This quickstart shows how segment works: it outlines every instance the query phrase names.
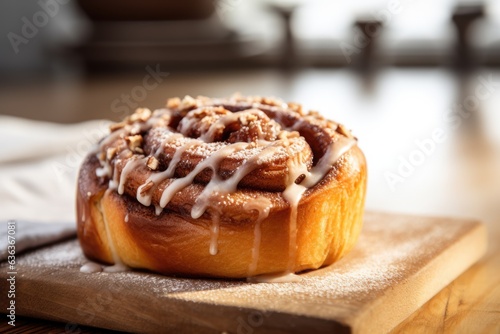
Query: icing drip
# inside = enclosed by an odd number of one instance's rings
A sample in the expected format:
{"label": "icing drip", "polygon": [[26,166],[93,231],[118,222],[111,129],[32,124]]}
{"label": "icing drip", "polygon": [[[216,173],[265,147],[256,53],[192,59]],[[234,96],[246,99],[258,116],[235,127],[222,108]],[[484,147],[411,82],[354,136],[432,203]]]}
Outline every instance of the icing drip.
{"label": "icing drip", "polygon": [[118,192],[121,196],[124,192],[124,186],[130,172],[134,169],[141,164],[145,164],[146,160],[145,158],[137,158],[136,160],[132,159],[128,160],[120,175],[120,180],[118,184]]}
{"label": "icing drip", "polygon": [[87,262],[87,263],[81,266],[80,268],[80,272],[85,273],[96,273],[104,271],[105,272],[110,273],[121,272],[130,270],[128,267],[120,263],[110,266],[104,266],[100,264],[93,262]]}
{"label": "icing drip", "polygon": [[[130,270],[127,266],[123,264],[117,253],[113,238],[112,238],[111,234],[106,217],[106,215],[102,214],[105,229],[106,237],[107,238],[110,250],[114,264],[113,266],[107,267],[103,270],[106,272],[120,272]],[[104,196],[107,196],[111,190],[107,189]],[[99,210],[102,212],[101,204],[99,202]]]}
{"label": "icing drip", "polygon": [[109,179],[108,188],[112,190],[116,190],[118,187],[118,177],[117,164],[115,163],[113,174],[113,177],[110,181]]}
{"label": "icing drip", "polygon": [[254,210],[258,211],[258,217],[255,223],[254,232],[254,239],[252,249],[251,257],[252,257],[250,265],[249,264],[248,275],[249,277],[253,276],[257,268],[258,263],[260,246],[261,240],[261,225],[262,221],[268,217],[271,207],[271,201],[264,197],[259,197],[253,201],[245,203],[244,208],[246,210]]}
{"label": "icing drip", "polygon": [[157,204],[153,205],[155,206],[155,213],[158,217],[162,212],[163,208],[159,205],[155,205]]}
{"label": "icing drip", "polygon": [[336,142],[329,146],[325,154],[311,170],[307,175],[306,173],[306,178],[301,182],[305,187],[310,188],[316,185],[320,181],[322,180],[332,167],[342,155],[351,149],[356,143],[357,140],[343,137],[340,137]]}
{"label": "icing drip", "polygon": [[296,158],[291,160],[289,164],[289,176],[288,185],[283,193],[283,198],[289,203],[290,207],[289,230],[289,259],[287,267],[287,273],[293,272],[293,270],[296,258],[297,246],[297,216],[298,206],[303,194],[308,188],[294,182],[302,175],[308,175],[307,165],[300,163],[300,155]]}
{"label": "icing drip", "polygon": [[202,161],[188,174],[185,177],[179,178],[174,181],[168,186],[165,189],[162,194],[160,201],[160,205],[163,209],[167,205],[175,194],[179,191],[191,184],[196,176],[202,171],[207,168],[211,169],[215,176],[218,171],[218,166],[221,160],[236,151],[241,150],[248,146],[248,143],[242,143],[238,142],[224,147],[218,151],[207,157]]}
{"label": "icing drip", "polygon": [[107,164],[102,167],[96,169],[96,175],[97,177],[101,177],[110,176],[111,174],[110,170],[110,166],[111,165]]}
{"label": "icing drip", "polygon": [[182,138],[184,137],[180,134],[171,132],[163,142],[162,142],[153,155],[153,156],[157,158],[163,150],[166,145],[175,141],[178,139]]}
{"label": "icing drip", "polygon": [[[338,159],[357,142],[353,139],[340,137],[338,141],[329,146],[326,153],[310,171],[307,171],[306,167],[296,159],[290,161],[289,168],[289,184],[283,193],[283,197],[290,205],[289,245],[289,257],[287,273],[292,273],[296,261],[297,245],[297,218],[298,206],[303,195],[306,190],[315,186],[319,181],[323,179]],[[300,175],[306,175],[300,184],[294,182]]]}
{"label": "icing drip", "polygon": [[104,267],[103,271],[108,273],[112,273],[128,271],[131,269],[129,267],[120,262],[118,263],[113,264],[115,265]]}
{"label": "icing drip", "polygon": [[124,219],[125,222],[129,222],[129,214],[126,214],[125,218]]}
{"label": "icing drip", "polygon": [[221,179],[219,175],[214,173],[214,175],[210,181],[205,187],[202,193],[198,197],[191,211],[191,216],[196,219],[202,216],[209,204],[211,198],[214,193],[223,194],[231,193],[235,192],[240,181],[244,177],[262,164],[262,161],[266,161],[267,157],[273,156],[277,149],[277,142],[273,142],[267,146],[259,153],[247,160],[236,170],[232,176],[225,180]]}
{"label": "icing drip", "polygon": [[[173,177],[177,166],[181,159],[183,153],[190,148],[200,143],[195,140],[186,143],[178,148],[175,153],[167,169],[166,170],[152,175],[148,178],[144,184],[138,187],[136,197],[138,201],[142,204],[146,206],[150,206],[152,199],[152,191],[158,184],[167,179]],[[153,182],[153,186],[151,190],[147,192],[144,192],[143,189],[147,186],[149,182]],[[157,207],[156,214],[159,215]],[[160,206],[160,214],[162,209]]]}
{"label": "icing drip", "polygon": [[89,262],[81,266],[80,271],[80,272],[85,273],[94,273],[101,272],[103,269],[101,265],[94,262]]}
{"label": "icing drip", "polygon": [[[125,132],[129,130],[131,126],[127,126],[123,128],[111,133],[101,141],[98,145],[97,152],[97,157],[102,149],[102,148],[118,139],[118,137],[123,136]],[[101,167],[96,169],[96,176],[101,177],[111,177],[112,168],[110,164],[107,160],[103,160],[99,159]]]}
{"label": "icing drip", "polygon": [[187,150],[195,146],[200,144],[200,142],[195,140],[192,140],[194,141],[188,142],[176,150],[176,151],[166,171],[165,172],[167,177],[171,177],[174,175],[176,167],[181,160],[182,154]]}
{"label": "icing drip", "polygon": [[215,211],[212,215],[211,237],[209,252],[212,255],[216,255],[218,252],[218,240],[220,224],[220,213],[216,212]]}
{"label": "icing drip", "polygon": [[197,124],[198,120],[199,119],[193,118],[189,119],[185,117],[180,121],[179,126],[179,132],[181,133],[185,133],[189,131],[193,128],[193,126]]}

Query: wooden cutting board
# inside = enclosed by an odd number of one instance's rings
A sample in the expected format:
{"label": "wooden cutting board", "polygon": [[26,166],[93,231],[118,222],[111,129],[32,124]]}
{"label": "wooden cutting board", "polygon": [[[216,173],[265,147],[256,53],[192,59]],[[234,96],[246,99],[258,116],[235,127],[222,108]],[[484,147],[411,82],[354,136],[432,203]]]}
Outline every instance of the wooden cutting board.
{"label": "wooden cutting board", "polygon": [[[193,279],[166,277],[145,272],[105,273],[84,274],[78,270],[86,261],[76,240],[70,240],[18,256],[17,265],[18,271],[16,293],[16,314],[67,322],[66,331],[78,333],[78,324],[135,332],[207,332],[252,333],[271,332],[284,333],[309,331],[330,333],[334,332],[375,333],[387,332],[407,317],[485,254],[487,240],[485,226],[475,221],[444,218],[434,218],[377,213],[366,213],[362,235],[354,250],[346,257],[333,266],[302,274],[303,280],[298,283],[248,283],[241,281]],[[0,267],[0,280],[5,281],[7,269],[4,262]],[[0,308],[5,311],[7,299],[2,296]]]}

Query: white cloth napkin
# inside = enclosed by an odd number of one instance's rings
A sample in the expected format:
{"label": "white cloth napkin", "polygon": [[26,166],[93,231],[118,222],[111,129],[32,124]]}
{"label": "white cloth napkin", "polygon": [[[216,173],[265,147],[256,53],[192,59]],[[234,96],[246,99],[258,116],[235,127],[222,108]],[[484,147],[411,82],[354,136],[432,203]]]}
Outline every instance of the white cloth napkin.
{"label": "white cloth napkin", "polygon": [[71,237],[75,235],[75,225],[73,222],[47,223],[41,223],[26,221],[13,220],[9,221],[1,222],[0,239],[0,261],[7,260],[9,253],[8,245],[14,245],[15,256],[27,250],[31,249]]}
{"label": "white cloth napkin", "polygon": [[[81,161],[99,138],[105,135],[109,126],[109,121],[91,121],[79,124],[65,125],[34,121],[6,116],[0,116],[0,221],[15,220],[18,224],[18,233],[15,245],[23,245],[24,249],[55,241],[75,233],[75,191],[76,179]],[[6,235],[6,224],[1,223],[0,260],[5,249]]]}

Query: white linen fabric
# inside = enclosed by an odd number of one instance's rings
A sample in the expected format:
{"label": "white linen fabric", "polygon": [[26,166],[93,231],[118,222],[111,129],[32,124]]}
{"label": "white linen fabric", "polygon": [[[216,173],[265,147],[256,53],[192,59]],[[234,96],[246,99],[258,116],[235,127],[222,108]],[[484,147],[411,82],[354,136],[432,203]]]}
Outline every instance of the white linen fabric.
{"label": "white linen fabric", "polygon": [[98,140],[107,133],[109,122],[96,120],[77,124],[66,125],[35,121],[7,116],[0,116],[0,219],[2,231],[0,231],[0,261],[4,256],[7,239],[7,220],[16,221],[16,244],[20,250],[30,248],[65,238],[75,233],[75,193],[76,179],[81,161]]}

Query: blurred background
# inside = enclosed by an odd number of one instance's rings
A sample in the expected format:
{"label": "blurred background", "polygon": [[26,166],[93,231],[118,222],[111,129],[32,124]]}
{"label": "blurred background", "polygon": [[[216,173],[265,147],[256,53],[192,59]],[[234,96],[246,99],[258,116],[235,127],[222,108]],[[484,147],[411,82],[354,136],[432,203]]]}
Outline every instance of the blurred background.
{"label": "blurred background", "polygon": [[[96,119],[119,120],[140,106],[152,109],[163,107],[168,97],[189,95],[226,96],[236,92],[248,95],[275,96],[300,103],[348,126],[356,134],[369,162],[368,209],[420,214],[478,218],[485,222],[490,232],[490,245],[496,245],[500,234],[500,59],[500,1],[414,0],[287,1],[269,0],[195,0],[173,1],[147,0],[49,0],[29,1],[1,0],[0,5],[0,151],[2,218],[10,211],[17,217],[31,218],[21,199],[30,199],[31,206],[43,191],[26,182],[27,166],[47,151],[60,155],[59,165],[45,163],[31,175],[67,176],[70,188],[55,182],[46,200],[55,199],[35,216],[50,221],[54,216],[44,214],[51,210],[65,219],[73,219],[74,178],[83,154],[74,154],[74,149],[98,138]],[[484,262],[490,269],[499,267],[498,246],[492,246]],[[481,286],[492,287],[492,278],[483,274],[487,277]],[[20,145],[24,147],[26,154],[18,154]]]}

